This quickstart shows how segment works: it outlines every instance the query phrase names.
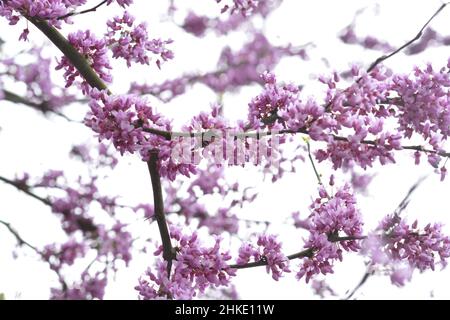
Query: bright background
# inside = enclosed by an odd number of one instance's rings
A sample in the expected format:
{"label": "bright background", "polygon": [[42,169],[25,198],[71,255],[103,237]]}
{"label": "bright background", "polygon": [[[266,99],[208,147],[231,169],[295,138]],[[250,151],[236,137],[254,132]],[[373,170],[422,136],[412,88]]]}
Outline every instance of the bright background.
{"label": "bright background", "polygon": [[[311,60],[305,62],[296,58],[286,58],[273,70],[279,79],[305,85],[306,94],[319,94],[323,88],[315,79],[321,74],[329,74],[324,58],[334,71],[346,70],[351,63],[370,64],[381,53],[343,44],[337,38],[338,33],[351,22],[357,10],[367,8],[357,19],[356,34],[375,36],[397,46],[412,38],[429,17],[438,9],[442,2],[429,0],[415,1],[330,1],[321,0],[311,1],[285,0],[282,6],[271,15],[264,26],[271,43],[300,45],[312,41],[317,47],[308,52]],[[43,118],[39,113],[26,107],[2,101],[0,105],[0,175],[12,178],[14,174],[25,171],[38,175],[49,169],[61,169],[74,178],[82,169],[80,165],[67,159],[72,144],[92,140],[92,133],[82,125],[68,122],[58,117]],[[421,177],[429,176],[413,196],[410,205],[404,213],[410,222],[418,218],[420,223],[437,222],[447,223],[444,229],[450,235],[448,202],[450,181],[439,182],[439,175],[433,173],[429,165],[414,166],[411,154],[404,152],[398,159],[398,164],[384,167],[377,166],[369,172],[377,173],[367,194],[358,196],[358,203],[365,220],[365,230],[371,230],[383,216],[393,211],[411,186]],[[166,78],[172,78],[186,71],[207,71],[213,69],[224,43],[238,49],[247,38],[245,33],[237,32],[225,38],[219,38],[212,33],[201,39],[186,35],[176,26],[162,18],[167,9],[165,1],[135,1],[136,5],[130,10],[138,19],[148,21],[150,35],[174,38],[175,60],[163,65],[162,72],[153,67],[127,69],[122,61],[115,64],[113,92],[126,92],[130,81],[158,83]],[[316,181],[309,162],[298,164],[297,174],[289,174],[279,183],[273,185],[254,167],[226,171],[232,180],[238,179],[244,185],[257,186],[261,194],[252,206],[245,207],[240,216],[244,218],[273,221],[268,231],[279,234],[287,254],[301,251],[302,239],[284,223],[293,211],[307,212],[307,208],[316,193]],[[54,274],[27,249],[18,250],[19,258],[14,260],[11,253],[15,246],[15,238],[0,225],[0,292],[5,293],[7,299],[46,299],[49,295],[49,288],[57,283]],[[38,247],[56,241],[64,241],[64,234],[59,229],[59,222],[46,207],[11,187],[0,183],[0,219],[10,222],[24,238]],[[401,288],[394,287],[387,276],[373,276],[354,297],[362,299],[450,298],[447,285],[450,279],[450,269],[419,274],[415,272],[412,282]],[[276,282],[266,275],[264,267],[239,271],[234,282],[242,299],[308,299],[317,298],[303,281],[296,281],[293,273]],[[119,165],[102,184],[102,189],[107,193],[120,195],[127,204],[151,202],[151,187],[145,164],[130,155],[121,159]],[[206,110],[218,98],[211,90],[201,85],[197,85],[185,95],[165,105],[154,99],[153,106],[180,125],[201,110]],[[106,299],[135,299],[137,279],[151,263],[150,255],[137,255],[128,268],[122,267],[107,289]],[[356,254],[345,254],[343,263],[336,263],[335,274],[325,277],[340,299],[360,281],[365,271],[364,259]],[[445,65],[449,56],[448,47],[436,47],[414,56],[397,55],[385,63],[397,72],[410,72],[413,66],[431,62],[438,67]],[[224,95],[225,115],[232,119],[246,118],[247,102],[261,90],[255,86],[242,89],[238,95]],[[106,19],[119,12],[116,6],[101,9],[98,13],[77,17],[73,26],[63,30],[67,34],[72,29],[91,29],[99,35],[103,33]],[[195,1],[191,0],[178,4],[181,11],[175,17],[180,24],[183,10],[190,8],[199,14],[218,15],[218,8],[214,0]],[[17,38],[25,23],[10,28],[2,19],[0,23],[1,36],[6,42],[4,52],[8,54],[19,51]],[[449,31],[450,23],[450,8],[446,8],[432,23],[432,27],[442,34]],[[67,109],[67,116],[81,120],[86,110],[86,105],[74,105]],[[124,220],[131,223],[136,233],[144,232],[142,219],[128,215]],[[31,27],[31,42],[41,43],[44,37]],[[326,179],[331,171],[328,163],[321,163],[319,169]],[[61,56],[56,50],[50,49],[48,55]],[[159,238],[156,228],[151,228],[155,238]],[[54,79],[61,79],[61,73],[56,73]]]}

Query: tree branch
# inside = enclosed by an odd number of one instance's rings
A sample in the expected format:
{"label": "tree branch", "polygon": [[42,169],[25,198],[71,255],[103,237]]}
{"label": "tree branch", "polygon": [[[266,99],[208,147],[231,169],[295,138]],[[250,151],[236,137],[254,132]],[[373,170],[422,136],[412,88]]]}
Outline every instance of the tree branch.
{"label": "tree branch", "polygon": [[158,168],[158,151],[153,151],[155,152],[151,152],[150,159],[147,164],[148,168],[151,178],[153,193],[154,202],[155,218],[157,222],[159,230],[161,237],[163,249],[163,258],[168,262],[167,269],[169,278],[172,264],[172,260],[175,259],[176,254],[172,246],[171,241],[170,235],[165,217],[163,197],[162,194],[161,180]]}
{"label": "tree branch", "polygon": [[[231,265],[228,267],[235,269],[244,269],[268,265],[268,263],[266,259],[262,259],[258,261],[240,265],[236,264],[235,265]],[[294,254],[287,256],[288,261],[289,260],[294,260],[299,258],[312,257],[314,256],[315,250],[314,248],[310,248],[305,250],[304,250]],[[355,237],[347,236],[345,237],[329,237],[329,241],[334,242],[346,241],[350,241],[363,240],[367,238],[367,236],[363,236]]]}
{"label": "tree branch", "polygon": [[26,16],[27,19],[38,28],[41,32],[45,34],[50,41],[65,55],[88,83],[91,87],[96,88],[99,90],[108,90],[106,85],[92,68],[89,63],[83,55],[78,52],[58,30],[51,26],[44,20],[39,18]]}
{"label": "tree branch", "polygon": [[314,162],[314,160],[311,153],[311,149],[309,141],[306,141],[308,154],[308,157],[313,168],[315,174],[318,181],[318,183],[321,187],[323,184],[321,178],[321,176],[318,171]]}
{"label": "tree branch", "polygon": [[49,199],[41,197],[30,191],[28,186],[24,184],[21,184],[15,181],[0,176],[0,181],[1,181],[12,186],[28,195],[37,200],[38,200],[48,206],[52,205]]}
{"label": "tree branch", "polygon": [[41,255],[40,251],[34,246],[29,243],[30,242],[25,241],[13,227],[8,223],[4,221],[0,220],[0,224],[4,225],[9,231],[16,239],[20,247],[24,245],[28,247],[40,255]]}
{"label": "tree branch", "polygon": [[[243,137],[260,139],[260,138],[274,134],[304,134],[309,135],[309,133],[304,127],[296,131],[292,130],[281,130],[277,132],[265,131],[267,132],[238,132],[234,134],[236,138]],[[208,132],[172,132],[151,128],[143,128],[143,131],[163,137],[167,140],[171,140],[173,136],[180,137],[202,137]],[[426,148],[420,145],[404,145],[406,146],[401,146],[401,150],[413,150],[421,152],[428,153],[436,154],[440,156],[450,158],[450,152],[442,151],[438,151]],[[377,141],[371,140],[362,140],[361,143],[362,144],[373,146],[385,146],[377,143]],[[333,135],[329,135],[336,141],[349,142],[348,138],[341,136]]]}
{"label": "tree branch", "polygon": [[[86,59],[71,45],[63,35],[53,27],[48,24],[45,20],[32,17],[25,17],[31,22],[49,38],[52,42],[69,60],[85,79],[91,87],[106,91],[111,94],[105,83],[101,80],[97,74],[92,68]],[[155,217],[157,221],[160,232],[163,245],[163,257],[168,263],[167,267],[169,277],[173,258],[174,259],[176,254],[172,247],[170,236],[164,212],[164,207],[160,177],[158,169],[158,152],[154,150],[151,154],[148,166],[152,182],[153,193],[154,199]],[[165,135],[166,140],[169,137],[167,133],[154,129],[160,134]],[[30,195],[32,194],[27,190]]]}
{"label": "tree branch", "polygon": [[50,107],[49,106],[46,101],[45,101],[41,103],[36,103],[32,101],[26,99],[8,90],[3,90],[4,96],[4,100],[14,103],[22,104],[30,107],[36,110],[43,112],[44,114],[48,112],[52,113],[61,117],[70,122],[78,122],[76,121],[71,119],[62,113],[54,110]]}
{"label": "tree branch", "polygon": [[[439,13],[447,6],[450,2],[446,2],[441,5],[439,9],[435,12],[423,26],[415,37],[410,40],[400,47],[391,53],[387,55],[384,55],[375,60],[369,67],[367,70],[367,73],[371,72],[377,65],[393,56],[412,44],[413,43],[418,40],[419,40],[422,35],[424,30]],[[361,78],[356,82],[358,82],[363,78]]]}
{"label": "tree branch", "polygon": [[105,4],[106,4],[108,0],[103,0],[102,2],[93,7],[89,9],[83,10],[79,12],[72,12],[57,18],[59,20],[63,20],[67,18],[72,16],[79,15],[87,13],[94,12],[99,8]]}
{"label": "tree branch", "polygon": [[[394,211],[394,215],[399,216],[400,213],[406,208],[409,203],[411,197],[414,192],[420,185],[425,179],[427,177],[422,177],[410,188],[404,198],[402,199],[400,203]],[[371,271],[372,263],[370,263],[365,273],[360,281],[354,289],[343,299],[348,300],[367,282],[367,281],[374,273],[375,272]]]}

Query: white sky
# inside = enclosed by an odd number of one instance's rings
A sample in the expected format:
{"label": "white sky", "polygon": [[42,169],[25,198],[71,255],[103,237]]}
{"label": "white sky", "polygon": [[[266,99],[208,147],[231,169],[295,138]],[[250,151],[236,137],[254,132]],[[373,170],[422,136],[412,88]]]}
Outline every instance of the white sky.
{"label": "white sky", "polygon": [[[399,46],[411,38],[440,5],[441,1],[318,1],[285,0],[283,5],[270,17],[265,27],[271,42],[282,44],[289,42],[298,45],[313,41],[317,47],[310,53],[311,61],[307,62],[289,58],[285,60],[274,70],[279,79],[306,85],[307,93],[314,94],[321,88],[313,78],[319,74],[328,72],[321,59],[326,58],[334,71],[346,69],[352,61],[369,65],[380,53],[342,44],[335,37],[352,19],[356,10],[365,7],[369,8],[358,20],[357,34],[373,35]],[[81,125],[68,123],[58,118],[43,119],[41,115],[26,107],[3,102],[0,106],[0,175],[10,177],[24,171],[38,175],[49,169],[62,169],[72,176],[79,174],[80,166],[66,160],[71,145],[89,140],[93,134]],[[244,34],[234,34],[227,38],[217,38],[212,33],[202,40],[185,35],[169,23],[160,23],[159,18],[165,8],[164,1],[135,1],[136,5],[130,10],[141,20],[148,21],[150,34],[174,39],[175,60],[163,65],[162,72],[153,67],[127,69],[121,61],[114,72],[115,80],[111,90],[123,93],[131,80],[155,82],[174,77],[185,71],[213,69],[222,45],[226,42],[237,49],[245,38]],[[228,174],[245,185],[258,185],[261,194],[256,202],[242,213],[242,217],[274,221],[270,231],[279,233],[287,254],[299,251],[300,238],[281,222],[294,211],[305,212],[311,198],[316,195],[316,181],[309,163],[300,164],[296,174],[287,176],[277,185],[262,181],[262,175],[252,168],[230,170]],[[0,225],[0,292],[4,292],[7,298],[46,299],[55,277],[44,263],[36,263],[36,257],[25,249],[15,261],[10,255],[16,240]],[[431,173],[429,165],[414,166],[413,161],[405,151],[396,165],[375,168],[372,172],[378,172],[368,195],[359,197],[359,206],[366,222],[366,231],[377,224],[382,217],[394,209],[410,187],[421,177]],[[64,239],[57,220],[47,208],[10,187],[0,183],[0,218],[9,222],[30,242],[38,246]],[[401,289],[392,286],[388,277],[372,277],[355,297],[359,298],[429,298],[431,293],[437,298],[450,298],[446,285],[450,279],[450,270],[415,274],[413,281]],[[307,299],[316,298],[305,283],[294,279],[294,273],[277,282],[273,281],[263,268],[239,271],[235,281],[242,298]],[[438,175],[431,174],[414,195],[406,214],[410,222],[419,217],[419,223],[444,222],[446,232],[450,234],[448,200],[449,179],[441,183]],[[124,157],[114,172],[102,184],[102,190],[111,194],[119,194],[127,205],[151,201],[151,187],[145,165],[133,157]],[[216,98],[213,92],[203,86],[197,86],[186,95],[166,105],[154,101],[158,110],[181,124],[201,110],[206,110]],[[120,270],[115,280],[111,279],[105,298],[136,299],[134,288],[138,277],[152,261],[149,256],[139,255],[128,268]],[[335,274],[326,277],[331,287],[342,297],[359,282],[365,271],[364,261],[359,255],[344,255],[344,262],[335,264]],[[386,63],[397,72],[409,72],[414,64],[422,65],[431,60],[437,67],[447,63],[449,49],[445,48],[432,48],[418,56],[398,55]],[[246,118],[247,102],[259,91],[257,87],[243,89],[238,95],[224,95],[225,114],[232,119]],[[93,28],[99,35],[104,31],[104,21],[118,7],[102,9],[96,14],[77,17],[71,29]],[[17,37],[24,23],[12,28],[2,21],[0,25],[2,38],[7,41],[6,52],[18,51]],[[196,1],[190,0],[179,6],[213,15],[218,8],[212,0]],[[450,7],[431,23],[433,28],[444,34],[449,28]],[[71,106],[66,113],[72,117],[81,119],[87,106]],[[137,232],[149,232],[136,217],[126,216]],[[328,163],[319,165],[319,169],[326,178],[331,171]],[[39,43],[43,39],[37,30],[32,29],[31,40]],[[150,229],[158,239],[157,230]]]}

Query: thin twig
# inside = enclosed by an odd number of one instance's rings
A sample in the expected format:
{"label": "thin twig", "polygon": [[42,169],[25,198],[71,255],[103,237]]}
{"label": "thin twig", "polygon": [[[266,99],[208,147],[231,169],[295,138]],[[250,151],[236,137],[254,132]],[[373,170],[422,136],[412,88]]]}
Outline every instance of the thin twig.
{"label": "thin twig", "polygon": [[41,197],[34,193],[30,191],[28,186],[6,178],[1,176],[0,177],[0,181],[1,181],[12,186],[28,195],[37,200],[38,200],[48,206],[52,206],[51,205],[50,199]]}
{"label": "thin twig", "polygon": [[0,224],[4,225],[9,231],[16,239],[19,245],[20,246],[24,245],[28,247],[40,255],[41,255],[40,251],[34,246],[29,243],[30,242],[25,241],[15,229],[8,223],[4,221],[0,220]]}
{"label": "thin twig", "polygon": [[58,17],[57,20],[63,20],[67,18],[72,16],[79,15],[87,13],[94,12],[99,8],[105,4],[106,4],[108,0],[103,0],[102,2],[93,7],[89,9],[84,10],[77,12],[76,11],[74,12],[68,13],[65,15]]}
{"label": "thin twig", "polygon": [[[423,26],[420,30],[416,36],[388,55],[384,55],[376,59],[370,66],[367,70],[367,73],[371,72],[377,65],[393,56],[412,44],[413,43],[418,40],[419,40],[422,35],[424,30],[439,13],[447,6],[450,2],[445,2],[447,3],[442,4],[438,10],[433,14]],[[363,78],[361,78],[356,82],[358,82]]]}
{"label": "thin twig", "polygon": [[[268,265],[268,261],[265,259],[261,259],[261,260],[244,264],[237,264],[231,265],[228,267],[235,269],[245,269],[255,267],[264,266]],[[287,256],[288,261],[289,260],[294,260],[299,258],[312,257],[314,254],[315,250],[314,248],[310,248],[305,250],[304,250],[294,254]],[[348,241],[354,241],[363,240],[367,238],[366,236],[359,236],[355,237],[348,236],[344,237],[339,237],[329,238],[329,241],[333,242]]]}
{"label": "thin twig", "polygon": [[[410,199],[411,196],[418,187],[426,178],[427,177],[422,177],[410,188],[405,196],[401,201],[400,203],[394,211],[394,215],[397,216],[404,210],[409,203]],[[372,264],[370,264],[367,270],[358,284],[345,299],[345,300],[349,300],[367,281],[374,273],[375,272],[371,271]]]}
{"label": "thin twig", "polygon": [[366,282],[373,273],[373,272],[370,271],[371,267],[371,265],[370,264],[366,272],[359,283],[358,284],[350,293],[344,300],[349,300]]}
{"label": "thin twig", "polygon": [[314,159],[312,158],[311,149],[309,141],[306,140],[308,155],[308,157],[313,168],[315,174],[318,181],[318,184],[322,186],[323,184],[321,178],[321,176],[318,171],[314,162]]}
{"label": "thin twig", "polygon": [[426,178],[426,176],[422,177],[410,188],[405,196],[397,207],[394,212],[394,214],[398,216],[407,206],[409,204],[411,196],[414,192]]}
{"label": "thin twig", "polygon": [[26,99],[8,90],[3,90],[4,96],[4,100],[11,102],[25,105],[39,111],[43,112],[44,114],[49,112],[59,116],[70,122],[77,122],[78,124],[78,121],[73,120],[68,117],[62,113],[58,111],[53,110],[52,108],[48,106],[47,102],[45,101],[41,103],[36,103],[32,101]]}

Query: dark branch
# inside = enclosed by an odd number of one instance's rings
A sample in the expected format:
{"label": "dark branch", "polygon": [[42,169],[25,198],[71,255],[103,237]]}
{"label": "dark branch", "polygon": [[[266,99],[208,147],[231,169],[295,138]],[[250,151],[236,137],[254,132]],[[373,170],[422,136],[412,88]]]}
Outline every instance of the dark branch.
{"label": "dark branch", "polygon": [[[296,131],[290,130],[282,130],[278,132],[273,132],[269,131],[265,132],[239,132],[235,133],[235,138],[253,138],[260,139],[260,138],[274,134],[304,134],[309,135],[309,133],[304,127]],[[207,132],[172,132],[151,128],[144,128],[143,131],[163,137],[167,140],[171,140],[173,136],[178,137],[203,137]],[[421,152],[428,153],[436,154],[440,156],[450,158],[450,152],[440,151],[433,150],[425,148],[420,145],[404,145],[406,146],[401,146],[401,150],[413,150]],[[378,142],[374,140],[362,140],[361,143],[366,145],[383,147],[385,145],[378,144]],[[348,138],[340,136],[335,135],[331,135],[335,141],[349,142]]]}
{"label": "dark branch", "polygon": [[14,228],[8,223],[4,221],[0,220],[0,224],[4,225],[9,231],[16,239],[20,247],[24,245],[28,247],[34,251],[39,254],[41,254],[39,250],[28,242],[24,240]]}
{"label": "dark branch", "polygon": [[41,103],[36,103],[32,101],[26,99],[8,90],[3,90],[4,96],[4,100],[11,102],[25,105],[30,107],[36,110],[43,112],[44,114],[48,112],[59,116],[70,122],[77,122],[73,120],[72,120],[62,113],[54,110],[48,105],[46,101],[45,101]]}
{"label": "dark branch", "polygon": [[409,204],[411,196],[418,187],[426,178],[427,177],[422,177],[410,188],[405,196],[397,207],[394,212],[394,214],[398,216],[407,206]]}
{"label": "dark branch", "polygon": [[[268,265],[268,263],[266,259],[262,259],[262,260],[245,264],[240,265],[236,264],[235,265],[231,265],[228,267],[235,269],[245,269],[255,267],[264,266]],[[305,250],[304,250],[294,254],[287,256],[288,261],[289,260],[294,260],[299,258],[312,257],[313,257],[315,250],[314,248],[310,248]],[[362,240],[366,239],[366,236],[354,237],[348,236],[350,237],[331,237],[330,236],[329,241],[334,242],[347,241],[351,241]]]}
{"label": "dark branch", "polygon": [[51,203],[49,199],[41,197],[30,191],[28,186],[26,184],[22,184],[18,182],[11,180],[8,179],[1,176],[0,177],[0,181],[1,181],[12,186],[28,195],[37,200],[38,200],[48,206],[51,206]]}
{"label": "dark branch", "polygon": [[167,268],[169,278],[170,274],[172,262],[176,255],[171,243],[171,239],[166,220],[164,209],[164,204],[163,200],[161,183],[161,179],[158,168],[158,152],[152,152],[150,156],[150,160],[148,162],[148,168],[151,178],[153,193],[154,202],[155,218],[157,222],[159,230],[161,237],[163,249],[163,258],[168,262]]}
{"label": "dark branch", "polygon": [[[367,70],[367,73],[371,72],[377,65],[393,56],[412,44],[413,43],[418,40],[419,40],[422,35],[424,30],[439,13],[450,3],[449,2],[442,4],[441,7],[440,7],[423,26],[415,37],[410,40],[400,47],[391,53],[387,55],[384,55],[375,60],[370,66]],[[357,80],[359,82],[361,78]]]}
{"label": "dark branch", "polygon": [[26,17],[29,21],[35,25],[40,31],[44,33],[47,37],[70,61],[88,83],[91,87],[96,88],[99,90],[108,90],[106,84],[101,80],[97,74],[92,68],[84,56],[79,53],[58,30],[51,26],[44,20],[39,18],[33,17]]}
{"label": "dark branch", "polygon": [[84,14],[94,12],[99,8],[105,4],[106,4],[108,0],[103,0],[102,2],[93,7],[89,9],[83,10],[79,12],[72,12],[67,14],[57,18],[59,19],[57,20],[63,20],[69,17]]}
{"label": "dark branch", "polygon": [[369,271],[371,267],[371,265],[369,265],[368,270],[364,275],[361,280],[358,284],[345,299],[345,300],[349,300],[356,292],[359,288],[360,288],[366,283],[369,278],[373,273]]}

